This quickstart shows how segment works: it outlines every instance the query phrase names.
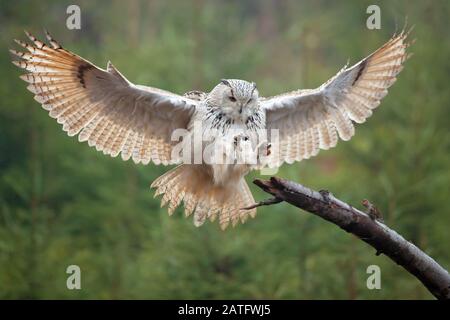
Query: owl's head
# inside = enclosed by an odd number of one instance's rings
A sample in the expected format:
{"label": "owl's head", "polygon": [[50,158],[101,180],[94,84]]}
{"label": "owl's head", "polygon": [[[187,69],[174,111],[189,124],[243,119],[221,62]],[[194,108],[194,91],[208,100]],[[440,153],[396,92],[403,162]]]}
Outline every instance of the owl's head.
{"label": "owl's head", "polygon": [[259,105],[258,102],[259,94],[255,83],[244,81],[246,80],[230,79],[222,79],[220,83],[210,92],[207,98],[207,103],[211,106],[221,108],[222,112],[233,117],[243,117],[250,116]]}

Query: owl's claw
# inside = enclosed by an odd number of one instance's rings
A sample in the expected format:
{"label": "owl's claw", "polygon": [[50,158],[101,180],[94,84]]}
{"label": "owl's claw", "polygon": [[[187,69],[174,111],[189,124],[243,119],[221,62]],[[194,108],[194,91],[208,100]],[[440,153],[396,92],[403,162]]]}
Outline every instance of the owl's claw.
{"label": "owl's claw", "polygon": [[271,147],[272,147],[271,143],[268,143],[266,149],[266,156],[269,156],[271,153]]}
{"label": "owl's claw", "polygon": [[258,157],[261,155],[266,157],[270,155],[271,153],[271,149],[272,145],[266,141],[259,143],[258,147]]}

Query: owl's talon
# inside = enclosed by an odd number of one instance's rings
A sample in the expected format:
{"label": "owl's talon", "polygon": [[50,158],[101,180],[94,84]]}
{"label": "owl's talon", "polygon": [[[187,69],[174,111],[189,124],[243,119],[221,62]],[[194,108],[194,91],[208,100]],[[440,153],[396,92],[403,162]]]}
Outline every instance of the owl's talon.
{"label": "owl's talon", "polygon": [[267,145],[266,152],[266,156],[269,156],[271,153],[271,147],[272,147],[271,143],[268,143]]}

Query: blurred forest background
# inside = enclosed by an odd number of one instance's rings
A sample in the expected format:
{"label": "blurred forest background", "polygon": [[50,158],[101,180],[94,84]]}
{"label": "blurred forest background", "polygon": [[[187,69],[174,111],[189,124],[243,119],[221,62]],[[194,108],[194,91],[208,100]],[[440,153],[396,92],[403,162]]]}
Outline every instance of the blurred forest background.
{"label": "blurred forest background", "polygon": [[[449,145],[450,69],[449,1],[221,1],[217,0],[177,1],[142,0],[132,1],[2,1],[0,8],[0,298],[83,298],[230,299],[249,298],[286,299],[432,299],[418,281],[383,255],[377,257],[371,247],[323,220],[285,204],[260,208],[256,219],[222,232],[217,223],[195,228],[191,218],[185,220],[180,209],[171,218],[153,197],[150,182],[169,169],[155,165],[143,166],[105,156],[67,136],[31,96],[18,76],[23,73],[12,65],[8,48],[16,47],[13,38],[25,39],[24,28],[42,39],[44,26],[66,47],[102,67],[110,60],[132,81],[182,93],[192,89],[210,89],[222,78],[239,78],[256,81],[261,95],[270,95],[293,89],[316,87],[336,73],[347,61],[356,62],[386,42],[396,30],[401,29],[407,16],[417,42],[410,51],[414,53],[387,97],[366,124],[359,126],[353,139],[306,161],[281,168],[279,175],[317,189],[329,189],[338,197],[360,208],[361,199],[368,198],[380,208],[388,225],[416,244],[446,268],[450,268],[450,211],[448,206],[450,173]],[[81,6],[82,30],[67,30],[66,9],[71,3]],[[368,30],[366,8],[371,4],[379,4],[382,15],[382,30]],[[381,267],[382,290],[368,290],[366,268],[373,263]],[[82,290],[68,290],[66,268],[73,264],[81,266]],[[268,197],[251,184],[256,200]],[[257,173],[247,178],[250,183]]]}

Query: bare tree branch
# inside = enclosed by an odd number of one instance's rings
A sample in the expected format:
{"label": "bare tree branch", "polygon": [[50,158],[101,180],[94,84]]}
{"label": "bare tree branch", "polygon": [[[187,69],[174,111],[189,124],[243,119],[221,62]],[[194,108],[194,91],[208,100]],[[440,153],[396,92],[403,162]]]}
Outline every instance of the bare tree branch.
{"label": "bare tree branch", "polygon": [[276,177],[272,177],[269,181],[255,180],[254,183],[268,193],[272,194],[275,198],[260,202],[248,208],[278,203],[284,201],[312,213],[326,220],[335,224],[346,231],[353,234],[376,249],[377,255],[382,253],[404,268],[421,281],[426,288],[438,299],[450,299],[450,274],[434,260],[413,244],[409,242],[396,232],[380,222],[381,216],[378,210],[369,202],[365,200],[363,203],[368,210],[367,214],[339,200],[327,191],[315,191],[293,182]]}

